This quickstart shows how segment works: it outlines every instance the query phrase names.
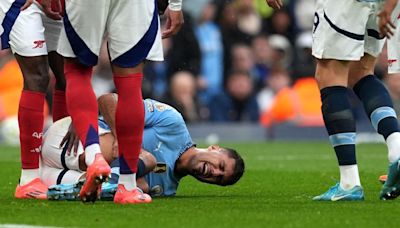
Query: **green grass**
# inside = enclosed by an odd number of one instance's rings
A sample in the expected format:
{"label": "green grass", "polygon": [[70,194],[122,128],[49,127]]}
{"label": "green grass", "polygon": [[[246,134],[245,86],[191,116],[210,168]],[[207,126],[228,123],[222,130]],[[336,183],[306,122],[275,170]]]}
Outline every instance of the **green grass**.
{"label": "green grass", "polygon": [[312,197],[325,191],[338,179],[338,169],[334,153],[327,143],[286,143],[233,144],[223,144],[238,149],[243,155],[247,168],[244,176],[238,184],[232,187],[219,187],[200,183],[190,177],[185,178],[181,183],[177,196],[172,198],[158,198],[148,205],[115,205],[111,202],[97,202],[93,204],[84,204],[80,202],[60,202],[25,200],[17,200],[13,198],[13,192],[19,176],[19,153],[18,148],[0,147],[0,173],[2,177],[0,184],[0,224],[24,224],[68,227],[121,226],[140,227],[307,227],[337,227],[341,226],[352,227],[396,227],[399,220],[398,215],[400,201],[382,202],[377,198],[381,186],[377,180],[379,175],[385,173],[387,166],[387,154],[385,144],[361,145],[357,147],[360,173],[366,196],[365,202],[311,202]]}

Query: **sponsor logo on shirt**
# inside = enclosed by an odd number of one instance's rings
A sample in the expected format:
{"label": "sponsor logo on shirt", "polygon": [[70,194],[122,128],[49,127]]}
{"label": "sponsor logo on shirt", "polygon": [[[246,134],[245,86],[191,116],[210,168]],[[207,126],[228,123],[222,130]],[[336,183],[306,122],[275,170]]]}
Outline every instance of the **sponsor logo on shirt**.
{"label": "sponsor logo on shirt", "polygon": [[41,139],[43,135],[43,133],[39,132],[41,133],[35,132],[32,134],[32,137],[39,139]]}
{"label": "sponsor logo on shirt", "polygon": [[162,173],[166,172],[167,168],[167,167],[166,163],[161,162],[157,162],[156,166],[153,171],[155,173]]}

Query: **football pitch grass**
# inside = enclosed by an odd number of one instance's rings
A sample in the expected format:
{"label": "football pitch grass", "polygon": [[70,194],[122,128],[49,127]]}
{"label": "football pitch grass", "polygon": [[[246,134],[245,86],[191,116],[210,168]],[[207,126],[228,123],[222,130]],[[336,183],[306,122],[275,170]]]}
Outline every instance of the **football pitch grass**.
{"label": "football pitch grass", "polygon": [[4,224],[22,224],[63,227],[213,227],[397,227],[399,223],[400,199],[393,201],[380,201],[378,197],[381,185],[378,181],[378,176],[385,173],[387,168],[387,154],[385,144],[365,144],[356,146],[360,173],[366,197],[364,202],[313,202],[310,198],[327,190],[338,178],[337,162],[333,151],[327,143],[274,142],[276,143],[225,143],[221,145],[237,149],[244,157],[246,168],[243,178],[233,187],[219,187],[200,183],[191,177],[183,178],[176,197],[166,198],[155,198],[150,205],[115,205],[111,202],[100,202],[92,203],[25,200],[15,200],[13,195],[19,175],[19,152],[17,148],[0,146],[0,227]]}

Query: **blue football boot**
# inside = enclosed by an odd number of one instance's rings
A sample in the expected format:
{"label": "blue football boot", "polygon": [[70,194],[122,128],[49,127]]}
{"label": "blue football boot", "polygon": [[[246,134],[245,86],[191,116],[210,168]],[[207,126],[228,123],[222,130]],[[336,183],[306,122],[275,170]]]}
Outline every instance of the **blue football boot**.
{"label": "blue football boot", "polygon": [[73,184],[61,184],[50,186],[48,189],[47,196],[49,200],[61,200],[59,201],[66,200],[79,200],[79,193],[84,181],[80,181],[80,182]]}
{"label": "blue football boot", "polygon": [[389,165],[387,179],[384,184],[381,191],[380,195],[380,199],[383,200],[392,200],[396,198],[400,195],[400,159],[399,159]]}
{"label": "blue football boot", "polygon": [[[60,200],[58,201],[68,200],[72,201],[75,200],[80,200],[79,195],[79,194],[84,182],[84,180],[74,184],[62,184],[50,186],[48,189],[47,196],[49,200]],[[105,181],[102,185],[102,189],[100,197],[101,200],[111,201],[113,199],[117,189],[118,184],[111,184]]]}
{"label": "blue football boot", "polygon": [[326,192],[313,198],[314,201],[360,201],[364,200],[364,195],[363,188],[360,186],[355,186],[349,190],[345,190],[341,188],[339,183],[338,183],[332,187]]}

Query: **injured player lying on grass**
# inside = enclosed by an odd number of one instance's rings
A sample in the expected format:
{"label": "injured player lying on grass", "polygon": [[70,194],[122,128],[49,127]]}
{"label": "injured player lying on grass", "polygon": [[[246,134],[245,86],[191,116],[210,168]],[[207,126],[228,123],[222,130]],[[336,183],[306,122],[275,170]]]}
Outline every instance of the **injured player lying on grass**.
{"label": "injured player lying on grass", "polygon": [[[180,113],[170,106],[147,98],[143,102],[145,109],[145,126],[143,137],[142,151],[138,163],[137,182],[139,188],[153,196],[175,196],[181,178],[188,175],[192,176],[202,182],[224,186],[236,183],[244,173],[244,163],[241,157],[235,150],[212,145],[207,148],[197,148],[193,142]],[[79,197],[79,190],[85,177],[86,164],[82,145],[77,146],[75,152],[70,152],[68,148],[69,143],[59,146],[69,131],[71,119],[67,117],[54,123],[45,134],[42,147],[41,170],[41,177],[44,183],[50,186],[48,193],[48,199],[75,199]],[[100,144],[103,156],[112,167],[112,175],[110,180],[102,186],[102,198],[111,199],[116,190],[119,171],[118,152],[114,130],[115,122],[114,115],[117,102],[117,94],[107,94],[99,98],[99,107],[104,120],[99,119],[99,126]]]}

